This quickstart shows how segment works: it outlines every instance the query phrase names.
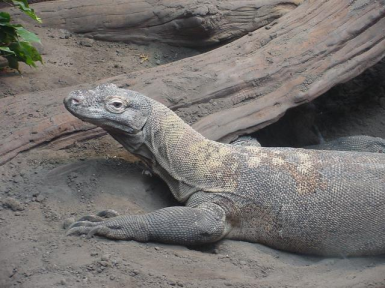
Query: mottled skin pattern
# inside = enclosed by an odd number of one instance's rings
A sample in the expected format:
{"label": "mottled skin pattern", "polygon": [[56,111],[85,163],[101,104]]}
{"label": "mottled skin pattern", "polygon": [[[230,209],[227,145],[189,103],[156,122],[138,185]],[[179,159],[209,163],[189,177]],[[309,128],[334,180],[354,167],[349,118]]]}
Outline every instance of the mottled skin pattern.
{"label": "mottled skin pattern", "polygon": [[142,159],[154,173],[158,175],[167,183],[176,199],[186,207],[169,207],[148,214],[118,216],[107,219],[99,216],[88,216],[71,225],[67,233],[71,235],[98,235],[113,239],[122,239],[142,241],[155,241],[178,244],[196,244],[213,242],[226,238],[262,243],[275,248],[300,253],[334,256],[375,255],[385,253],[385,154],[279,148],[267,148],[252,146],[223,144],[208,140],[194,130],[165,106],[136,92],[117,88],[111,84],[104,84],[93,90],[72,92],[64,101],[68,110],[77,117],[102,127],[128,150]]}

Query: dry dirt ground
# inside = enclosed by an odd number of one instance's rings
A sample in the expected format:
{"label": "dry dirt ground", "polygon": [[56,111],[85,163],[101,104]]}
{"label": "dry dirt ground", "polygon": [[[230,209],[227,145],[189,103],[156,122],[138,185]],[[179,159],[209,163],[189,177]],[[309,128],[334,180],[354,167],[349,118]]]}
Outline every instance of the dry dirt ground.
{"label": "dry dirt ground", "polygon": [[[27,288],[62,287],[267,287],[385,287],[385,257],[341,258],[324,258],[296,255],[275,250],[253,243],[225,240],[215,244],[198,247],[187,247],[129,241],[112,241],[98,238],[66,237],[63,222],[69,218],[75,218],[109,208],[125,213],[137,214],[176,204],[163,183],[154,177],[144,174],[133,158],[109,137],[105,137],[78,143],[69,148],[54,152],[45,146],[23,153],[0,167],[0,287],[23,287]],[[41,47],[46,64],[35,70],[22,66],[23,75],[7,72],[0,74],[0,97],[23,97],[22,92],[47,90],[92,81],[131,71],[159,65],[197,54],[197,51],[166,46],[141,46],[93,41],[63,31],[35,26],[30,28],[39,34],[43,43]],[[338,87],[310,107],[310,114],[300,109],[291,111],[285,119],[259,133],[265,145],[287,145],[298,146],[319,139],[319,132],[328,140],[343,135],[366,134],[385,137],[385,62],[377,65],[360,78]],[[317,124],[303,129],[303,122]]]}

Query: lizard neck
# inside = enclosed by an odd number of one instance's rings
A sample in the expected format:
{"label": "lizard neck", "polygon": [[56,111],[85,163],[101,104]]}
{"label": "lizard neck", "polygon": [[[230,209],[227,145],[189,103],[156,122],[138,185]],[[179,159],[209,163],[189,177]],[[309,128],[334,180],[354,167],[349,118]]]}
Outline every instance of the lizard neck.
{"label": "lizard neck", "polygon": [[[154,172],[160,175],[168,184],[177,200],[184,202],[193,193],[199,191],[216,192],[233,191],[235,183],[231,177],[231,170],[235,171],[238,166],[238,160],[233,159],[232,146],[219,143],[207,139],[193,129],[180,118],[172,111],[163,105],[151,100],[152,112],[143,130],[144,140],[144,144],[151,153],[155,162],[152,168]],[[222,173],[226,171],[230,173]]]}
{"label": "lizard neck", "polygon": [[231,145],[223,144],[207,139],[193,129],[167,107],[148,98],[151,108],[151,113],[141,132],[134,135],[128,135],[111,131],[108,132],[129,151],[143,160],[151,170],[165,181],[176,199],[181,202],[185,202],[194,193],[199,191],[212,192],[234,192],[238,184],[239,170],[241,163],[246,161],[243,155],[235,153],[235,148]]}
{"label": "lizard neck", "polygon": [[151,104],[152,108],[151,114],[143,130],[143,134],[145,135],[145,145],[151,150],[158,161],[159,164],[164,163],[171,163],[176,160],[175,157],[179,159],[179,155],[176,155],[176,151],[186,152],[184,156],[188,158],[190,153],[187,153],[189,146],[199,143],[204,143],[209,141],[185,122],[171,110],[165,106],[157,102],[153,101]]}

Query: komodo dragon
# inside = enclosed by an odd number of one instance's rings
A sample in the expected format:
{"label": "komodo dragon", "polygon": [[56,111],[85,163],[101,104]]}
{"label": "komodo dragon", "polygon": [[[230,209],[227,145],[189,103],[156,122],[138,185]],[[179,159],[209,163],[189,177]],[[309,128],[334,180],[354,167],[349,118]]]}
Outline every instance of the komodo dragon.
{"label": "komodo dragon", "polygon": [[120,240],[153,241],[187,245],[213,242],[226,238],[260,243],[282,250],[300,253],[329,256],[343,256],[376,255],[385,253],[385,154],[262,147],[224,144],[208,140],[185,123],[173,112],[163,105],[139,93],[119,88],[112,84],[105,84],[88,91],[82,90],[71,92],[64,102],[68,110],[78,118],[102,127],[129,151],[141,158],[146,165],[166,182],[176,199],[186,206],[164,208],[147,214],[118,216],[107,219],[97,216],[88,216],[72,224],[67,231],[67,235],[97,235]]}

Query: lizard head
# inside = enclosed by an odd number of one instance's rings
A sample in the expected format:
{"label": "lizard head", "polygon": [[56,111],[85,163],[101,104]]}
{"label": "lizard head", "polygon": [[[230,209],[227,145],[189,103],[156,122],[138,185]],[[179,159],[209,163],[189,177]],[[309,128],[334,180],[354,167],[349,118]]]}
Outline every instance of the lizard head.
{"label": "lizard head", "polygon": [[64,100],[64,104],[68,111],[82,120],[94,124],[103,128],[108,131],[118,132],[122,132],[130,134],[136,134],[141,131],[143,127],[146,123],[151,111],[151,106],[146,97],[136,92],[119,88],[113,84],[102,84],[91,90],[79,90],[71,92]]}

